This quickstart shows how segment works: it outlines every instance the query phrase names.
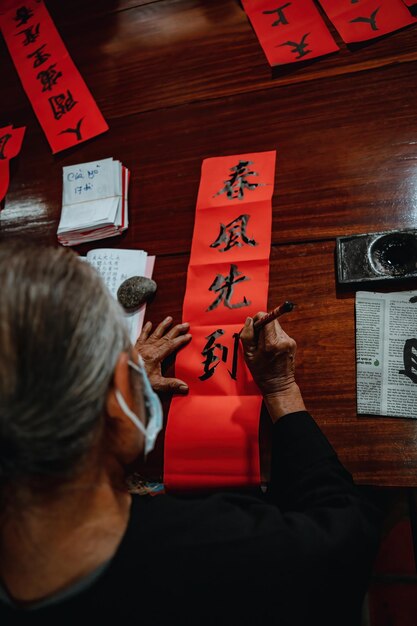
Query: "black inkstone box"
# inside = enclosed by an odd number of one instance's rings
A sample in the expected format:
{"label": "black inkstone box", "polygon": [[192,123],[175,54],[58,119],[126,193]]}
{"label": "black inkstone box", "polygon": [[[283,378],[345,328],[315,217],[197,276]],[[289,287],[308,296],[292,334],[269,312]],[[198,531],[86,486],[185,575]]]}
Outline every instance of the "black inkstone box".
{"label": "black inkstone box", "polygon": [[338,281],[342,284],[397,280],[395,281],[417,278],[417,229],[407,229],[339,237],[336,240],[336,258]]}

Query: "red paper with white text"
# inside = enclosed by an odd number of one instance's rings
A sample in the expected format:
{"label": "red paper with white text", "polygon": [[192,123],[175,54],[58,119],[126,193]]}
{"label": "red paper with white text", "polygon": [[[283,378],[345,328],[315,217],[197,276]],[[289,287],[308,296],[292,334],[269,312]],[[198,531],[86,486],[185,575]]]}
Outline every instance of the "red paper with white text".
{"label": "red paper with white text", "polygon": [[270,65],[274,66],[308,60],[334,52],[339,49],[315,5],[313,0],[295,0],[278,2],[274,0],[242,0],[243,7],[249,18]]}
{"label": "red paper with white text", "polygon": [[0,16],[0,27],[23,86],[54,153],[64,150],[105,132],[109,128],[91,94],[69,55],[67,50],[43,2],[36,0],[29,0],[23,4],[19,5]]}
{"label": "red paper with white text", "polygon": [[398,30],[416,22],[416,20],[401,0],[362,0],[353,4],[348,0],[320,0],[320,4],[346,43],[357,43],[379,37]]}
{"label": "red paper with white text", "polygon": [[165,440],[164,483],[167,490],[182,490],[255,485],[260,483],[258,431],[261,397],[244,361],[239,333],[247,316],[267,308],[272,209],[271,205],[274,183],[275,155],[275,151],[206,159],[203,163],[196,212],[193,240],[183,308],[183,320],[191,324],[192,341],[176,357],[176,375],[189,383],[188,397],[173,397],[169,414]]}

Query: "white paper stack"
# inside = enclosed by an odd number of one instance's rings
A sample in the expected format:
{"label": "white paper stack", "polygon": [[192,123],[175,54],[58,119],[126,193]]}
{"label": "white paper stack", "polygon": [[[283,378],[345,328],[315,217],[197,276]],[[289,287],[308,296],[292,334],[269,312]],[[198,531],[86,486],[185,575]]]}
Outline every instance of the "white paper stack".
{"label": "white paper stack", "polygon": [[[151,279],[155,261],[155,256],[148,256],[146,252],[142,250],[114,249],[95,249],[88,252],[85,258],[91,265],[95,267],[101,276],[113,297],[117,298],[117,290],[123,281],[133,276],[145,276]],[[125,317],[132,343],[135,343],[141,331],[145,314],[146,304],[143,304],[138,311],[130,313],[125,312]]]}
{"label": "white paper stack", "polygon": [[62,245],[76,245],[82,243],[118,235],[128,228],[128,185],[130,173],[127,168],[118,161],[111,158],[102,160],[64,167],[63,172],[63,186],[62,209],[61,217],[57,233],[58,239]]}

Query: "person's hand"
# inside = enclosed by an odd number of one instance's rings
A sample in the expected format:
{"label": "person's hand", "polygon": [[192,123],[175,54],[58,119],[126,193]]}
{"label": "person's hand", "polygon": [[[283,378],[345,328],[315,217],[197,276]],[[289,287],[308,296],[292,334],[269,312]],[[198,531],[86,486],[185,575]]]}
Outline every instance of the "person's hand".
{"label": "person's hand", "polygon": [[253,319],[248,317],[240,334],[245,360],[254,379],[260,389],[272,418],[276,419],[287,413],[305,409],[298,386],[295,380],[295,364],[296,342],[285,333],[277,320],[269,323],[258,332],[254,331],[254,321],[262,318],[266,313],[258,313]]}
{"label": "person's hand", "polygon": [[167,317],[158,325],[152,334],[152,322],[146,322],[139,337],[135,345],[136,349],[143,359],[147,374],[153,389],[157,392],[175,392],[184,394],[188,392],[188,387],[186,383],[180,379],[163,377],[161,369],[162,363],[164,359],[188,343],[191,339],[191,335],[188,333],[189,327],[189,323],[178,324],[170,329],[172,322],[172,317]]}

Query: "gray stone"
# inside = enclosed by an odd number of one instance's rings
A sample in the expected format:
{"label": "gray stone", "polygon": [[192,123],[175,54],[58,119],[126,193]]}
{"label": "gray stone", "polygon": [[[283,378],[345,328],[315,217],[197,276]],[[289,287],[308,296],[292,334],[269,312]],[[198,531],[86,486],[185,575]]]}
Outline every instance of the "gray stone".
{"label": "gray stone", "polygon": [[153,296],[157,289],[156,283],[151,279],[139,276],[134,276],[122,282],[117,291],[117,298],[119,302],[126,311],[131,312],[139,308],[142,304],[146,302]]}

